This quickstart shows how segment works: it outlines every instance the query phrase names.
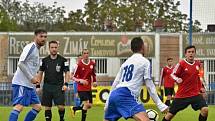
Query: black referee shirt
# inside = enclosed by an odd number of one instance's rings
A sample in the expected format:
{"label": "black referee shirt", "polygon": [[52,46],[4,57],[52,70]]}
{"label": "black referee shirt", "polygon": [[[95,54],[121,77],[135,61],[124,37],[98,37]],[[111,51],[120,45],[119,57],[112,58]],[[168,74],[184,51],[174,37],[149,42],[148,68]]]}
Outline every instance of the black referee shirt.
{"label": "black referee shirt", "polygon": [[70,71],[69,70],[69,62],[68,64],[67,59],[58,54],[56,59],[51,59],[50,55],[42,59],[42,65],[40,67],[40,71],[43,71],[45,75],[44,80],[44,84],[53,85],[63,86],[64,80],[64,72]]}

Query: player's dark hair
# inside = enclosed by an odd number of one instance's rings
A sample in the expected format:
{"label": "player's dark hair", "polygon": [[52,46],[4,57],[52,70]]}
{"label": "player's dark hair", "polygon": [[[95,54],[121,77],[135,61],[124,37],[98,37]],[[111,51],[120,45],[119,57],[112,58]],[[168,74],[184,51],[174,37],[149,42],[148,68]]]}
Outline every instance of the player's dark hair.
{"label": "player's dark hair", "polygon": [[140,51],[144,43],[142,39],[140,38],[142,37],[136,37],[132,39],[131,44],[131,48],[132,52],[134,52],[135,53]]}
{"label": "player's dark hair", "polygon": [[48,32],[44,29],[36,29],[34,32],[35,35],[42,33],[46,33]]}
{"label": "player's dark hair", "polygon": [[83,49],[81,54],[85,53],[84,52],[84,51],[88,51],[88,49]]}
{"label": "player's dark hair", "polygon": [[173,59],[174,58],[170,57],[166,59],[168,60],[166,61],[173,60]]}
{"label": "player's dark hair", "polygon": [[194,48],[196,53],[196,47],[193,45],[188,46],[186,47],[184,52],[186,53],[188,49]]}
{"label": "player's dark hair", "polygon": [[52,43],[54,44],[57,44],[58,46],[58,42],[54,40],[53,40],[49,42],[49,48]]}

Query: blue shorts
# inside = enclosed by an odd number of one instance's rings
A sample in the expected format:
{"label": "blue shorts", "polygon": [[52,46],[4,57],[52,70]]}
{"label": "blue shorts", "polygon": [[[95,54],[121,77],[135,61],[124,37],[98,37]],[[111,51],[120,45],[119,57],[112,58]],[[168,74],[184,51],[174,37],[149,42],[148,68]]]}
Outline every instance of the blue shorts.
{"label": "blue shorts", "polygon": [[20,104],[24,106],[28,106],[32,104],[40,104],[40,102],[39,98],[36,93],[35,89],[26,87],[19,85],[14,85],[13,83],[12,87],[13,93],[13,106],[17,104]]}
{"label": "blue shorts", "polygon": [[74,94],[78,93],[77,88],[77,82],[74,82],[73,84],[73,88]]}
{"label": "blue shorts", "polygon": [[138,101],[135,97],[131,95],[131,93],[129,89],[125,87],[121,87],[111,92],[109,99],[109,103],[106,111],[105,112],[105,119],[110,121],[114,121],[120,119],[118,118],[124,117],[126,119],[133,117],[136,114],[140,112],[144,112],[146,111],[143,105],[140,103]]}

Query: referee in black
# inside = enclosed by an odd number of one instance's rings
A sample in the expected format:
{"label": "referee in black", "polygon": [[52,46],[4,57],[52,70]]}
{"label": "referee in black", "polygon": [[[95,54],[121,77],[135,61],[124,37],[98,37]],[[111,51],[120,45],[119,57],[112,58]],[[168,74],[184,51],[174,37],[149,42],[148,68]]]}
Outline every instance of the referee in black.
{"label": "referee in black", "polygon": [[[52,115],[51,109],[52,105],[52,101],[54,101],[54,104],[57,105],[60,118],[60,121],[64,121],[65,107],[64,109],[65,101],[65,93],[63,93],[67,90],[69,78],[69,64],[65,58],[58,54],[58,47],[59,45],[57,41],[50,41],[49,43],[49,47],[50,55],[42,59],[42,61],[38,75],[42,81],[43,73],[45,74],[44,79],[43,89],[42,94],[42,104],[45,108],[45,117],[46,121],[51,121]],[[41,86],[37,85],[36,87],[38,88]]]}

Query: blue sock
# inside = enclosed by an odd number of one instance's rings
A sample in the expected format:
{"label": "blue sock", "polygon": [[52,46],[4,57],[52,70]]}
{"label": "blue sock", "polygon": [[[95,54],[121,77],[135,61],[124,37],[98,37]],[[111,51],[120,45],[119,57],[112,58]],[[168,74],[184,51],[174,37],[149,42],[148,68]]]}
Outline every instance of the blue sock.
{"label": "blue sock", "polygon": [[21,111],[16,110],[12,110],[10,114],[9,121],[17,121],[18,120],[18,116],[20,112]]}
{"label": "blue sock", "polygon": [[36,115],[40,112],[34,109],[31,110],[30,110],[26,116],[24,121],[33,121],[36,117]]}
{"label": "blue sock", "polygon": [[78,106],[80,106],[80,98],[76,98],[75,96],[75,104],[76,108]]}

